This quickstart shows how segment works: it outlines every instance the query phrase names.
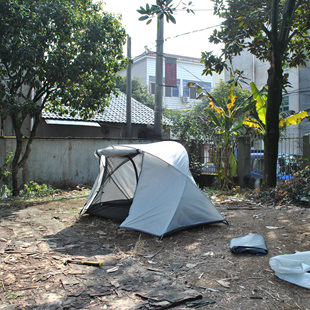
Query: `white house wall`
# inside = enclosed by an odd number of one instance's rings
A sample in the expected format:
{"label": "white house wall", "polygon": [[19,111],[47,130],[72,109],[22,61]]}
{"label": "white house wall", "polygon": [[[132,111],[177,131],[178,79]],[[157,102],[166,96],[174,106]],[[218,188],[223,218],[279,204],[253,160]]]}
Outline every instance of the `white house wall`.
{"label": "white house wall", "polygon": [[[201,100],[189,99],[187,103],[183,98],[183,80],[186,80],[196,82],[207,82],[211,84],[211,90],[213,86],[213,77],[209,76],[201,75],[204,68],[203,64],[200,63],[199,60],[194,58],[187,60],[177,58],[177,79],[180,80],[179,93],[179,97],[163,97],[163,104],[166,108],[171,109],[176,109],[181,110],[190,108],[194,102],[198,102]],[[156,58],[153,54],[151,55],[145,55],[135,60],[132,66],[132,78],[138,76],[143,84],[149,86],[150,80],[150,76],[155,77],[156,65]],[[122,75],[126,75],[126,69],[119,72]],[[165,61],[163,64],[163,73],[165,76]],[[165,88],[164,93],[165,95]]]}
{"label": "white house wall", "polygon": [[[142,59],[139,61],[139,65],[132,64],[132,71],[131,73],[132,77],[139,77],[142,84],[147,85],[148,81],[148,76],[147,74],[149,66],[147,59]],[[126,70],[125,73],[126,74],[127,74]]]}
{"label": "white house wall", "polygon": [[206,76],[202,74],[204,67],[201,63],[178,61],[177,64],[177,79],[180,79],[180,97],[176,98],[170,97],[164,97],[164,102],[168,109],[184,109],[188,108],[196,102],[200,102],[201,100],[190,99],[188,103],[183,103],[183,80],[195,81],[196,83],[203,82],[209,82],[211,85],[211,90],[213,86],[213,80],[212,76]]}

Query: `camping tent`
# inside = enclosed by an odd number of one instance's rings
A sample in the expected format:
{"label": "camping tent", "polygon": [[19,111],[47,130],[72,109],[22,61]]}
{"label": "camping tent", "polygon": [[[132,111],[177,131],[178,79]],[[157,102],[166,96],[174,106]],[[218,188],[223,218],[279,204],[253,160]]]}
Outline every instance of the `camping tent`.
{"label": "camping tent", "polygon": [[169,141],[155,143],[122,145],[110,146],[104,149],[97,150],[95,154],[100,160],[99,173],[86,203],[80,213],[80,217],[85,213],[121,220],[120,228],[129,228],[162,237],[171,232],[193,226],[208,223],[227,222],[208,198],[196,185],[189,170],[189,159],[185,149],[180,143]]}

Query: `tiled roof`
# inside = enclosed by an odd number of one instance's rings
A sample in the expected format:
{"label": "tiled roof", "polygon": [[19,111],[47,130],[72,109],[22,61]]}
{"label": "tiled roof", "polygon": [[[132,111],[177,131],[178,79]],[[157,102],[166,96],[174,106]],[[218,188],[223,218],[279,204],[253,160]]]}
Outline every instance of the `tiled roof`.
{"label": "tiled roof", "polygon": [[[126,115],[127,107],[126,102],[127,98],[124,93],[120,92],[119,96],[112,95],[110,100],[109,105],[102,114],[98,114],[88,121],[94,122],[117,123],[126,123]],[[132,124],[147,124],[154,125],[154,112],[152,109],[132,98],[131,112],[131,120]],[[42,114],[42,118],[45,119],[70,120],[82,121],[83,119],[78,116],[73,117],[68,115],[57,115],[59,114],[43,111]]]}

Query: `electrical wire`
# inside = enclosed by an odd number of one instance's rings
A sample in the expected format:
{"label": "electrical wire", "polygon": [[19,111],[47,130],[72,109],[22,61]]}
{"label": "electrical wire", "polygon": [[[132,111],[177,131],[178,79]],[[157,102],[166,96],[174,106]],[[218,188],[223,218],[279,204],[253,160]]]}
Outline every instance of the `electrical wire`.
{"label": "electrical wire", "polygon": [[[176,35],[177,36],[168,37],[164,39],[164,43],[165,42],[169,40],[175,39],[183,36],[192,34],[194,33],[203,31],[218,27],[220,24],[218,25],[210,26],[205,28],[199,29],[184,33]],[[147,48],[151,49],[153,48],[155,49],[157,48],[157,44],[156,41],[150,45],[151,46]],[[137,56],[131,57],[134,58],[140,55],[135,55]],[[157,53],[155,52],[154,52],[155,54]]]}

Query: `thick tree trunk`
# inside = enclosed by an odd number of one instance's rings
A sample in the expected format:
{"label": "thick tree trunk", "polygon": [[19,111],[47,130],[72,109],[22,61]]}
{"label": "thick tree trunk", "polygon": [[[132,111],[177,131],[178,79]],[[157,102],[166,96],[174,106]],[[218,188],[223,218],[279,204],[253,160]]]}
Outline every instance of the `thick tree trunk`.
{"label": "thick tree trunk", "polygon": [[279,112],[282,101],[283,79],[282,61],[288,44],[291,27],[291,20],[295,10],[296,0],[288,0],[285,2],[282,14],[282,21],[279,28],[279,8],[280,0],[272,0],[271,25],[271,30],[269,33],[269,37],[271,44],[271,50],[270,67],[268,71],[268,94],[266,116],[266,134],[264,138],[264,183],[269,187],[276,187],[276,172],[278,155],[279,133]]}
{"label": "thick tree trunk", "polygon": [[18,172],[19,172],[19,159],[21,155],[23,146],[23,139],[22,134],[20,128],[16,127],[16,121],[15,117],[12,117],[13,125],[15,130],[16,142],[16,147],[14,155],[12,162],[12,178],[13,196],[18,196],[19,194],[20,188]]}
{"label": "thick tree trunk", "polygon": [[266,186],[271,187],[276,187],[276,173],[278,153],[279,135],[279,110],[281,105],[282,99],[282,60],[280,55],[273,51],[272,54],[273,60],[272,60],[270,69],[268,71],[268,94],[266,114],[266,134],[264,137],[264,182]]}

